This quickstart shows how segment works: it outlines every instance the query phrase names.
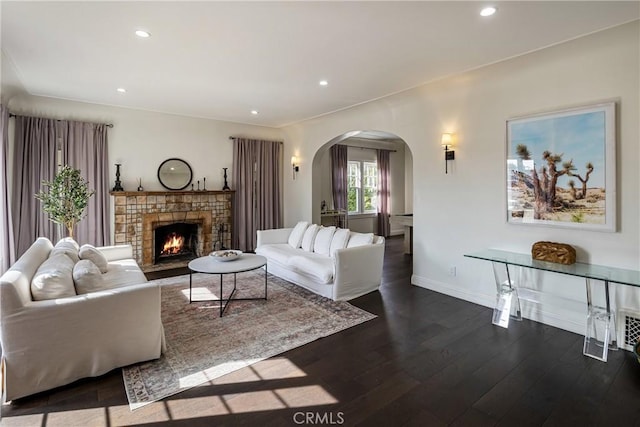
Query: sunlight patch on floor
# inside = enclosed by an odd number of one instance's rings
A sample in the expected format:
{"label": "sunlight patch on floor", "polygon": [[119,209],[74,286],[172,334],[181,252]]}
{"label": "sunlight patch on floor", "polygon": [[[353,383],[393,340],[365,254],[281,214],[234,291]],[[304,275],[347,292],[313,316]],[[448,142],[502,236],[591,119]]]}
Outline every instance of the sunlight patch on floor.
{"label": "sunlight patch on floor", "polygon": [[47,414],[46,425],[50,426],[69,425],[71,419],[77,425],[89,425],[98,427],[102,426],[106,427],[107,423],[105,417],[105,408],[99,407],[97,408],[90,408],[64,411],[60,412],[51,412]]}
{"label": "sunlight patch on floor", "polygon": [[241,360],[222,363],[202,371],[183,377],[179,378],[179,388],[190,388],[219,377],[221,371],[224,372],[232,372],[243,368],[252,363],[256,363],[260,359],[249,359],[245,360]]}
{"label": "sunlight patch on floor", "polygon": [[215,379],[212,383],[216,385],[220,385],[249,382],[267,380],[288,379],[305,377],[307,374],[287,358],[279,357],[274,357],[254,364],[245,369],[236,371]]}
{"label": "sunlight patch on floor", "polygon": [[23,415],[7,417],[6,416],[1,418],[1,423],[3,427],[21,426],[39,426],[43,425],[44,414],[33,414],[31,415]]}
{"label": "sunlight patch on floor", "polygon": [[[197,300],[203,301],[215,299],[219,299],[219,296],[211,291],[211,290],[204,287],[192,287],[192,301],[199,301]],[[187,301],[189,298],[189,289],[185,289],[181,291]]]}

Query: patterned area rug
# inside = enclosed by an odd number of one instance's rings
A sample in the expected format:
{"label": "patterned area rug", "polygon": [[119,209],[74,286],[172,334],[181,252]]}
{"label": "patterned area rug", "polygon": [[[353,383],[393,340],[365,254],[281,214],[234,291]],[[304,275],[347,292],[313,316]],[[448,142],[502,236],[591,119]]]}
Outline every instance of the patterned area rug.
{"label": "patterned area rug", "polygon": [[[346,302],[336,302],[317,295],[272,275],[268,275],[268,300],[234,301],[229,304],[222,318],[219,317],[219,303],[200,301],[189,304],[189,275],[158,280],[162,287],[162,319],[165,331],[167,350],[160,359],[123,368],[123,377],[127,395],[132,410],[180,392],[281,353],[372,319],[377,317]],[[264,270],[237,274],[236,298],[260,297],[264,295]],[[193,300],[213,299],[219,296],[219,275],[193,274]],[[223,292],[226,299],[233,286],[233,275],[225,275]]]}

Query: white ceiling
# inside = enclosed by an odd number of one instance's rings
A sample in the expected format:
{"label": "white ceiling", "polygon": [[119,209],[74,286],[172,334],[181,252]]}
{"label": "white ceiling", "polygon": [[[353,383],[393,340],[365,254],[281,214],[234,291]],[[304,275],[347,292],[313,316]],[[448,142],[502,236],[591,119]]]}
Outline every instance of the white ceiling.
{"label": "white ceiling", "polygon": [[[457,1],[441,2],[184,2],[143,1],[137,2],[1,2],[2,48],[24,87],[30,94],[199,117],[278,127],[352,106],[447,76],[512,57],[639,18],[639,1],[494,2],[499,11],[490,18],[479,17],[479,10],[486,3]],[[143,40],[133,34],[137,28],[151,31],[152,37]],[[318,86],[321,78],[330,81],[327,87]],[[125,95],[115,91],[119,86],[128,89]],[[254,109],[260,112],[255,117],[249,113]]]}

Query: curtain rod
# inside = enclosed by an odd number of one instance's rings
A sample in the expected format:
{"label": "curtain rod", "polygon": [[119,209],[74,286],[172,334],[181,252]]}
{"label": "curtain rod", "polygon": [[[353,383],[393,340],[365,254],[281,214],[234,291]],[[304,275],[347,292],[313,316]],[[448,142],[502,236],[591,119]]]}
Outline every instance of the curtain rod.
{"label": "curtain rod", "polygon": [[397,152],[397,150],[394,150],[382,148],[377,148],[361,146],[352,145],[346,144],[342,144],[348,147],[363,149],[374,150],[374,151],[383,150],[391,152]]}
{"label": "curtain rod", "polygon": [[[104,125],[108,127],[110,128],[113,128],[114,126],[113,124],[109,123]],[[9,115],[10,119],[12,117],[14,117],[15,119],[16,115],[17,114],[11,113]],[[62,121],[64,120],[58,119],[55,120],[58,121]],[[102,124],[100,123],[93,123],[96,124]],[[30,117],[32,116],[27,116]]]}
{"label": "curtain rod", "polygon": [[[233,140],[240,139],[240,137],[229,136],[229,140]],[[283,144],[283,141],[275,141],[273,142],[278,142],[279,144]],[[249,139],[251,139],[250,137]]]}

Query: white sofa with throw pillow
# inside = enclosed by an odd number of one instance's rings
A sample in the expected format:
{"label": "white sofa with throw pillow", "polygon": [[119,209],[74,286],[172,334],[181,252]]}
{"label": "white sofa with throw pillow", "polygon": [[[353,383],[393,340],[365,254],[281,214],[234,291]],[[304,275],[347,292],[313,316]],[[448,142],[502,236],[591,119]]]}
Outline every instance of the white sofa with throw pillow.
{"label": "white sofa with throw pillow", "polygon": [[47,238],[39,238],[0,279],[0,322],[4,387],[6,400],[11,400],[67,384],[81,378],[99,376],[115,368],[160,357],[165,342],[161,318],[160,288],[157,284],[149,283],[133,258],[131,245],[94,248],[85,244],[81,249],[71,239],[64,239],[54,246]]}
{"label": "white sofa with throw pillow", "polygon": [[268,272],[308,289],[318,294],[336,301],[352,299],[378,289],[381,282],[385,243],[384,237],[376,236],[372,233],[358,233],[335,227],[325,227],[301,221],[293,228],[262,230],[257,231],[257,244],[256,253],[266,257]]}

